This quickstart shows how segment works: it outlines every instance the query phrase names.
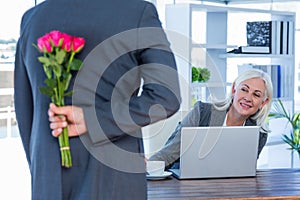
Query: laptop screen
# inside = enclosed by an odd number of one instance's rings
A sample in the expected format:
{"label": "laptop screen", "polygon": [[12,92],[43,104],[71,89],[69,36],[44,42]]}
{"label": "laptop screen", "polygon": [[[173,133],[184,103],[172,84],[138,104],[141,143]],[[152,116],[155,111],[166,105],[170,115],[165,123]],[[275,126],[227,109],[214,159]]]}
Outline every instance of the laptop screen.
{"label": "laptop screen", "polygon": [[259,126],[229,126],[227,127],[183,127],[181,131],[181,144],[180,167],[179,169],[180,173],[180,178],[211,178],[234,177],[238,177],[255,176],[256,174],[257,153],[258,149],[259,131]]}

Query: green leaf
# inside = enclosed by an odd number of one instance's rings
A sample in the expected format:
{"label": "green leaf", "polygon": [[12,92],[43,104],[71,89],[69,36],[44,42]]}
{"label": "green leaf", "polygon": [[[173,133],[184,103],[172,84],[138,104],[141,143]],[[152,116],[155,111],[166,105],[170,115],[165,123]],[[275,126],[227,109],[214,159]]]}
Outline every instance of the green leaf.
{"label": "green leaf", "polygon": [[33,43],[32,45],[39,51],[39,49],[37,45]]}
{"label": "green leaf", "polygon": [[285,108],[281,100],[279,98],[276,102],[275,100],[273,106],[273,111],[272,109],[268,116],[271,118],[286,118],[293,126],[292,117],[291,119],[290,115]]}
{"label": "green leaf", "polygon": [[53,70],[54,73],[56,77],[59,77],[57,78],[61,77],[62,70],[62,66],[58,65],[54,65]]}
{"label": "green leaf", "polygon": [[210,76],[210,71],[206,68],[199,68],[199,74],[198,81],[201,82],[205,82],[209,80]]}
{"label": "green leaf", "polygon": [[283,141],[285,142],[293,148],[294,144],[293,146],[293,137],[291,133],[291,137],[290,139],[287,135],[283,135]]}
{"label": "green leaf", "polygon": [[72,62],[71,61],[70,69],[76,71],[80,70],[80,69],[82,65],[82,61],[78,59],[76,59],[74,58]]}
{"label": "green leaf", "polygon": [[206,68],[202,68],[193,66],[192,69],[192,82],[207,82],[209,80],[210,76],[210,71]]}
{"label": "green leaf", "polygon": [[65,58],[66,54],[67,53],[63,50],[59,50],[56,55],[55,58],[58,64],[61,65],[63,62]]}
{"label": "green leaf", "polygon": [[286,118],[286,116],[285,115],[280,113],[270,112],[268,116],[271,118]]}
{"label": "green leaf", "polygon": [[73,92],[74,91],[70,91],[66,93],[65,92],[64,96],[72,96]]}
{"label": "green leaf", "polygon": [[43,56],[39,56],[41,57],[38,57],[39,62],[40,62],[44,65],[48,67],[49,66],[51,65],[51,62],[49,58]]}
{"label": "green leaf", "polygon": [[281,100],[279,98],[278,100],[274,102],[272,111],[268,114],[269,118],[284,118],[288,120],[287,124],[288,123],[290,123],[293,129],[288,137],[288,135],[283,135],[283,141],[288,144],[291,148],[292,149],[299,151],[300,149],[300,136],[299,131],[300,117],[300,113],[295,113],[292,115],[286,110]]}
{"label": "green leaf", "polygon": [[299,151],[300,149],[299,138],[300,140],[299,136],[299,134],[296,138],[295,135],[292,131],[290,134],[290,136],[284,135],[283,136],[283,141],[287,143],[291,148],[292,149]]}
{"label": "green leaf", "polygon": [[44,81],[45,83],[48,87],[53,89],[54,88],[57,86],[57,82],[53,79],[47,79]]}
{"label": "green leaf", "polygon": [[192,67],[192,82],[198,81],[199,77],[199,69],[195,67]]}
{"label": "green leaf", "polygon": [[52,72],[50,68],[50,67],[43,65],[44,71],[48,79],[51,79],[52,77]]}
{"label": "green leaf", "polygon": [[293,117],[293,123],[296,129],[297,128],[298,128],[300,121],[300,113],[295,113]]}
{"label": "green leaf", "polygon": [[47,87],[39,87],[39,91],[43,94],[49,96],[51,98],[53,95],[53,90],[51,88]]}
{"label": "green leaf", "polygon": [[70,73],[66,75],[68,76],[63,80],[63,84],[65,85],[64,90],[65,91],[68,89],[70,81],[72,77],[72,76]]}
{"label": "green leaf", "polygon": [[291,121],[291,119],[290,115],[286,110],[281,100],[279,99],[278,101],[280,105],[280,106],[282,109],[284,114],[289,121]]}

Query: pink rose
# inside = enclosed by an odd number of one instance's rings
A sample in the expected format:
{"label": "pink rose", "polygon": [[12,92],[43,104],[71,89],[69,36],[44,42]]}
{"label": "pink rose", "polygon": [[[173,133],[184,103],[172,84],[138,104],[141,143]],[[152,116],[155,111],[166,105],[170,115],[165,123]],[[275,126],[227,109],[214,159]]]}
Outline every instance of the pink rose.
{"label": "pink rose", "polygon": [[49,34],[47,34],[39,38],[38,39],[38,43],[37,45],[41,53],[42,52],[46,52],[51,53],[53,50],[52,46],[50,41],[51,37]]}
{"label": "pink rose", "polygon": [[62,33],[56,30],[52,31],[48,34],[51,36],[51,41],[52,41],[54,46],[57,47],[61,46],[62,40],[63,40],[62,35]]}
{"label": "pink rose", "polygon": [[73,37],[73,41],[72,50],[77,53],[78,52],[84,47],[85,43],[85,42],[84,38],[78,37]]}
{"label": "pink rose", "polygon": [[63,38],[62,49],[63,49],[68,52],[70,52],[72,47],[72,36],[68,35],[69,34],[62,33],[61,37]]}

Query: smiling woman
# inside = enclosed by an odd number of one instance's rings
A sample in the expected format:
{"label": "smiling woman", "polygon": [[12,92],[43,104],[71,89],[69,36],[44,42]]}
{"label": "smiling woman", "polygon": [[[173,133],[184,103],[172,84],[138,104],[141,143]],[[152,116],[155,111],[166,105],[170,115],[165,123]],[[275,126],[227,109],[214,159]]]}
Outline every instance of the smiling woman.
{"label": "smiling woman", "polygon": [[166,168],[178,168],[180,155],[181,135],[181,131],[182,127],[215,126],[260,126],[259,135],[259,141],[257,158],[265,145],[267,140],[267,134],[269,131],[268,127],[265,121],[268,115],[271,106],[272,96],[272,85],[270,76],[261,70],[251,69],[245,71],[238,76],[233,83],[227,98],[223,100],[218,100],[212,99],[212,102],[207,103],[199,101],[194,106],[194,107],[181,122],[179,122],[175,130],[169,138],[163,148],[148,159],[151,160],[160,160],[165,161]]}

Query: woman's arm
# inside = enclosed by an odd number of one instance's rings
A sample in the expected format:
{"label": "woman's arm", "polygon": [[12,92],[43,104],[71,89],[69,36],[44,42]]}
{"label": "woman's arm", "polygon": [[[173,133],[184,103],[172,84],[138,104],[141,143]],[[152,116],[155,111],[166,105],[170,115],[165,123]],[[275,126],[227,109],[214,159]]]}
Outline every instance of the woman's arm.
{"label": "woman's arm", "polygon": [[190,127],[199,126],[199,122],[201,114],[201,108],[200,110],[201,102],[198,102],[188,114],[182,121],[183,122],[179,122],[175,130],[168,139],[164,147],[159,151],[148,159],[151,160],[160,160],[165,161],[165,164],[167,168],[169,167],[180,158],[180,151],[181,131],[182,127]]}

